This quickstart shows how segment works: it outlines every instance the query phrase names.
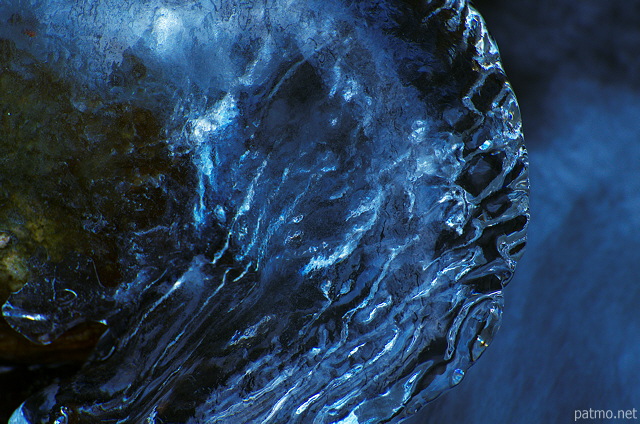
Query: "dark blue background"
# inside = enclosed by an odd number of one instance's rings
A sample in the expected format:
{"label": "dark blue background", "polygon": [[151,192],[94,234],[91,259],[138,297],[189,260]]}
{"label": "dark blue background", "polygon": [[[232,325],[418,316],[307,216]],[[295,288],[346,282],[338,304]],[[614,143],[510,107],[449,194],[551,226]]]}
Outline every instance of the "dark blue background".
{"label": "dark blue background", "polygon": [[410,424],[443,423],[573,423],[575,409],[640,409],[640,8],[640,2],[616,0],[500,0],[475,2],[500,48],[506,71],[520,101],[530,162],[531,194],[531,217],[527,250],[512,281],[505,291],[506,305],[502,327],[490,348],[459,385],[427,406]]}

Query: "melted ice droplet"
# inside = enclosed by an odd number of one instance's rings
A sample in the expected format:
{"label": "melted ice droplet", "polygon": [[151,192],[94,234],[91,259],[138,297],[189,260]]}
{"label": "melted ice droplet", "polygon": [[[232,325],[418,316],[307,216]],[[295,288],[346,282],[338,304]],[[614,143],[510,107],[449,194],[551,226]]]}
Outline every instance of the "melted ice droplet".
{"label": "melted ice droplet", "polygon": [[491,342],[500,325],[501,319],[501,308],[495,306],[490,308],[484,322],[484,325],[473,342],[471,348],[471,357],[472,361],[476,361],[484,352]]}
{"label": "melted ice droplet", "polygon": [[461,369],[458,368],[453,371],[451,378],[451,382],[452,386],[458,385],[462,380],[465,375],[465,371]]}

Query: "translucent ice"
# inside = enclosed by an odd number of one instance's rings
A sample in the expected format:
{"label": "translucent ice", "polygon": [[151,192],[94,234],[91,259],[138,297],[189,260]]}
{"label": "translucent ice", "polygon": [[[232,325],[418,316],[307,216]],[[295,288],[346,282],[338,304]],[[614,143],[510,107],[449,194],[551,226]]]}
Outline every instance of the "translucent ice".
{"label": "translucent ice", "polygon": [[[182,214],[166,214],[160,225],[142,230],[120,229],[121,259],[137,271],[112,291],[90,276],[89,260],[77,259],[78,281],[53,275],[32,280],[3,306],[4,318],[18,331],[34,341],[48,342],[79,321],[95,320],[109,326],[92,356],[74,379],[56,384],[27,400],[14,415],[14,422],[54,422],[353,423],[398,421],[458,382],[491,340],[500,322],[503,286],[509,281],[525,242],[527,215],[526,159],[517,104],[500,64],[498,52],[480,17],[465,1],[381,2],[337,1],[170,1],[95,0],[84,2],[32,1],[22,13],[37,32],[31,41],[5,27],[0,33],[61,77],[89,92],[134,103],[164,99],[166,150],[190,156],[193,185],[174,194]],[[7,20],[24,2],[13,2],[0,9],[0,19]]]}

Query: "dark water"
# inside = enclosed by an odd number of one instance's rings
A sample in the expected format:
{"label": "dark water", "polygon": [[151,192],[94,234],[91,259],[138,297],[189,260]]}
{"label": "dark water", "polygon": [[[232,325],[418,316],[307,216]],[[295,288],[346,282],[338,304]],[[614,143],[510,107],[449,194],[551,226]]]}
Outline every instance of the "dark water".
{"label": "dark water", "polygon": [[640,387],[636,381],[640,370],[640,319],[637,307],[640,300],[640,237],[640,86],[638,76],[640,41],[640,4],[636,1],[476,1],[500,47],[506,70],[520,101],[531,165],[531,201],[532,215],[527,252],[505,294],[506,304],[503,325],[494,343],[459,386],[427,406],[411,423],[516,423],[573,422],[576,409],[619,410],[640,409]]}

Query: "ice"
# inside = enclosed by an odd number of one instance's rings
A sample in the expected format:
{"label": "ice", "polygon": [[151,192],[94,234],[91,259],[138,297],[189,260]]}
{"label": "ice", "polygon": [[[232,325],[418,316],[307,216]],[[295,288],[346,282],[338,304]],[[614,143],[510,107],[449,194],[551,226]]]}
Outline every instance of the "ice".
{"label": "ice", "polygon": [[[181,214],[165,213],[155,227],[119,228],[120,260],[131,270],[117,288],[103,288],[83,257],[52,267],[67,270],[62,277],[46,268],[3,306],[3,315],[12,327],[34,341],[49,342],[77,323],[96,320],[109,326],[91,358],[72,380],[58,382],[24,402],[12,422],[147,422],[236,423],[241,422],[306,423],[399,421],[457,383],[489,343],[501,320],[503,286],[510,280],[524,245],[528,213],[527,161],[516,102],[480,16],[465,1],[427,2],[419,7],[400,2],[299,1],[147,2],[93,0],[78,4],[58,1],[33,2],[21,13],[36,23],[38,34],[31,45],[6,28],[1,34],[60,77],[109,103],[115,99],[141,105],[161,99],[167,152],[190,159],[188,190],[162,186]],[[23,2],[0,6],[0,19],[9,19]],[[66,304],[54,301],[59,295],[75,293]]]}

